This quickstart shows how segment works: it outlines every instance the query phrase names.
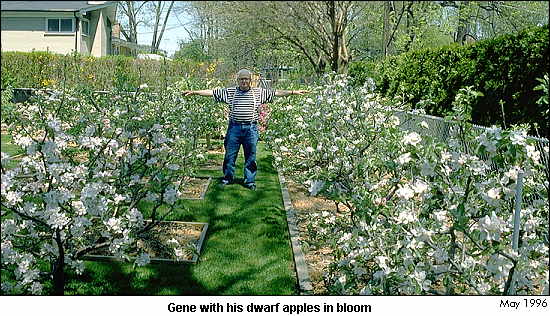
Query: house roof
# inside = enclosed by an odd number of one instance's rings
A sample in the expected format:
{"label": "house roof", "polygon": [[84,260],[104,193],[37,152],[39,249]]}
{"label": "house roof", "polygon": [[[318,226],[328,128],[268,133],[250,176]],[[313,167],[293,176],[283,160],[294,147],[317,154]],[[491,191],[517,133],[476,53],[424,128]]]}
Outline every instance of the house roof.
{"label": "house roof", "polygon": [[58,12],[62,11],[73,12],[84,10],[87,11],[108,6],[115,5],[118,1],[0,1],[0,5],[1,11],[53,11]]}

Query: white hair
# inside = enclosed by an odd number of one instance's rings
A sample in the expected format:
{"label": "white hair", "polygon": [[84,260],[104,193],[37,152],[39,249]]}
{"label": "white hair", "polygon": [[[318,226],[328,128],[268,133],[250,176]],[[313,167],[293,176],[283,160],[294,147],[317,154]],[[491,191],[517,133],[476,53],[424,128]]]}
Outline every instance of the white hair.
{"label": "white hair", "polygon": [[251,78],[252,73],[250,73],[252,72],[246,69],[242,69],[237,72],[237,78],[239,78],[246,77]]}

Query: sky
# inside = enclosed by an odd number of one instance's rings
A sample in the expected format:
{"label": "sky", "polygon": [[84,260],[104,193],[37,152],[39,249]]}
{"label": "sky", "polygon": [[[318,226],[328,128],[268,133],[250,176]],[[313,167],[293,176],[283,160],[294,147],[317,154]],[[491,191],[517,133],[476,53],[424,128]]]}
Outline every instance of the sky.
{"label": "sky", "polygon": [[[172,12],[169,18],[162,38],[161,43],[159,48],[168,52],[168,56],[172,56],[179,48],[178,43],[181,40],[187,40],[188,38],[187,33],[181,25],[180,20],[183,24],[187,22],[182,15],[176,16],[176,13]],[[153,34],[152,30],[141,25],[138,28],[138,44],[151,45]]]}

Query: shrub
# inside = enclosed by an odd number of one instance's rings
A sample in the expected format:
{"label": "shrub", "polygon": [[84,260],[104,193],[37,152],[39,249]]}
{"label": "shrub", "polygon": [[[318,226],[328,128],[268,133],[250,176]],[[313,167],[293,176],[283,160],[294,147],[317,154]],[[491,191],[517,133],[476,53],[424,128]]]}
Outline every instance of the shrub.
{"label": "shrub", "polygon": [[184,77],[192,76],[205,78],[212,77],[218,67],[218,63],[199,63],[180,59],[173,61],[142,60],[124,56],[110,56],[100,57],[84,56],[77,54],[62,55],[45,52],[2,52],[1,66],[2,70],[2,90],[8,86],[19,88],[62,88],[61,83],[68,87],[85,87],[92,90],[110,90],[114,88],[125,90],[135,90],[140,84],[146,84],[153,90],[163,89]]}
{"label": "shrub", "polygon": [[535,78],[542,78],[549,67],[548,40],[549,42],[548,26],[527,28],[516,34],[509,34],[464,46],[454,45],[413,51],[397,56],[390,56],[372,68],[366,65],[350,67],[350,73],[358,83],[364,82],[364,77],[370,76],[375,80],[378,92],[391,97],[399,96],[416,108],[424,108],[428,114],[444,116],[450,113],[452,103],[459,89],[469,86],[485,95],[472,103],[472,122],[481,125],[499,125],[503,127],[527,123],[531,124],[531,133],[535,133],[534,124],[541,126],[541,135],[548,137],[549,133],[547,125],[548,115],[543,115],[547,110],[547,105],[536,103],[544,93],[532,90],[540,83]]}

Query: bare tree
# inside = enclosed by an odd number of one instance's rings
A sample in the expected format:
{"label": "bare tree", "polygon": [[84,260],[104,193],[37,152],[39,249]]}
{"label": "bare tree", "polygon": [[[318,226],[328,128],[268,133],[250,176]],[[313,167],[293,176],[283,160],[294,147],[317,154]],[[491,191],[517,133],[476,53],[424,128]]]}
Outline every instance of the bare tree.
{"label": "bare tree", "polygon": [[121,22],[120,27],[121,32],[128,42],[132,43],[137,44],[137,38],[138,34],[137,29],[139,24],[145,23],[141,16],[142,10],[147,2],[148,1],[120,1],[117,7],[117,20]]}
{"label": "bare tree", "polygon": [[[357,17],[361,7],[357,2],[347,1],[306,1],[302,2],[294,1],[257,2],[243,7],[236,8],[239,17],[254,21],[268,30],[267,35],[273,40],[281,39],[288,43],[293,50],[307,59],[318,74],[324,72],[327,66],[333,71],[340,73],[346,72],[348,64],[351,58],[348,47],[349,43],[348,35],[350,26]],[[235,23],[240,22],[236,19]]]}
{"label": "bare tree", "polygon": [[454,42],[462,44],[472,39],[474,40],[478,39],[487,38],[510,32],[516,32],[525,27],[532,25],[540,25],[548,23],[548,10],[549,5],[547,1],[438,1],[439,5],[454,12],[456,22],[455,31],[453,35]]}
{"label": "bare tree", "polygon": [[[168,19],[172,10],[175,1],[169,1],[171,2],[163,1],[151,1],[150,4],[151,8],[150,8],[153,13],[153,21],[152,25],[153,31],[153,35],[150,52],[153,53],[157,53],[167,24]],[[166,5],[168,7],[166,10]]]}
{"label": "bare tree", "polygon": [[475,31],[474,26],[477,21],[478,15],[474,16],[473,13],[474,9],[471,5],[470,1],[460,1],[458,5],[458,21],[457,30],[455,34],[454,41],[457,43],[464,44],[468,36],[474,36],[473,31]]}
{"label": "bare tree", "polygon": [[531,25],[543,24],[548,21],[548,2],[538,1],[435,1],[431,2],[407,1],[253,1],[242,4],[231,1],[183,2],[189,9],[185,12],[195,18],[185,26],[194,47],[198,47],[207,55],[228,65],[261,65],[274,66],[286,64],[300,65],[309,64],[316,73],[322,73],[328,69],[341,73],[346,72],[349,61],[359,57],[369,59],[380,55],[385,56],[423,47],[431,47],[448,44],[454,41],[461,43],[506,33]]}
{"label": "bare tree", "polygon": [[117,18],[121,23],[121,32],[128,42],[138,44],[138,27],[142,25],[152,29],[153,36],[150,51],[152,53],[157,53],[163,36],[166,29],[167,23],[173,8],[175,1],[165,2],[167,1],[121,1],[117,7]]}
{"label": "bare tree", "polygon": [[410,23],[413,18],[413,12],[412,7],[415,1],[385,1],[383,37],[384,41],[383,53],[385,57],[393,53],[392,45],[395,39],[404,16],[407,15],[406,21],[405,32],[411,33]]}
{"label": "bare tree", "polygon": [[186,15],[192,18],[190,22],[184,22],[177,18],[180,24],[188,34],[189,42],[194,42],[199,43],[204,55],[210,56],[215,48],[215,43],[223,32],[223,24],[222,20],[224,16],[223,11],[223,3],[210,1],[191,1],[187,2],[183,2],[182,5],[177,8],[176,15]]}

